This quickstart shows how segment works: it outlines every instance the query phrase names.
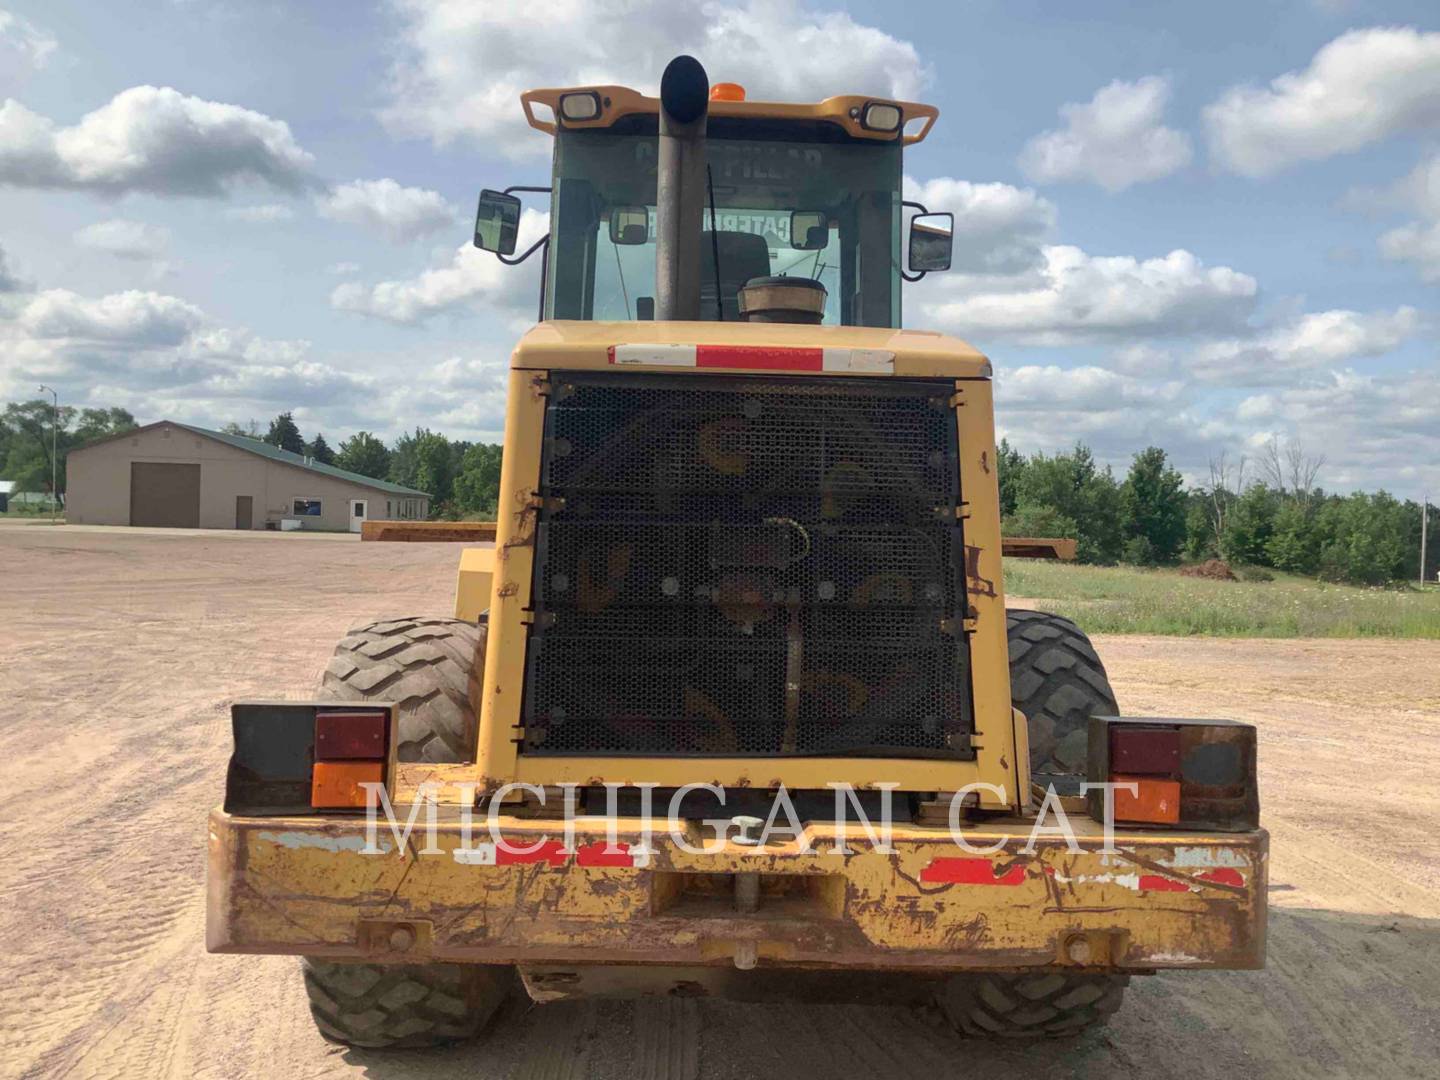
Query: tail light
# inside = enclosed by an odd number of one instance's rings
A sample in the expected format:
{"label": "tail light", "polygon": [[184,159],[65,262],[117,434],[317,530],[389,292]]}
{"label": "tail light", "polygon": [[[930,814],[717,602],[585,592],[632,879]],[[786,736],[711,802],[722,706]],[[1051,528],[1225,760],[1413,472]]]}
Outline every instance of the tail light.
{"label": "tail light", "polygon": [[228,812],[251,815],[303,815],[319,811],[364,810],[369,795],[365,783],[387,783],[392,771],[390,752],[392,717],[390,706],[338,707],[328,703],[273,702],[232,704],[234,748],[228,771],[224,809]]}
{"label": "tail light", "polygon": [[[1134,786],[1114,789],[1114,819],[1117,824],[1142,824],[1224,831],[1244,831],[1258,827],[1258,788],[1256,776],[1256,732],[1254,726],[1227,720],[1152,719],[1091,717],[1087,779],[1091,782]],[[1087,810],[1094,819],[1104,821],[1105,791],[1092,789],[1087,796]]]}

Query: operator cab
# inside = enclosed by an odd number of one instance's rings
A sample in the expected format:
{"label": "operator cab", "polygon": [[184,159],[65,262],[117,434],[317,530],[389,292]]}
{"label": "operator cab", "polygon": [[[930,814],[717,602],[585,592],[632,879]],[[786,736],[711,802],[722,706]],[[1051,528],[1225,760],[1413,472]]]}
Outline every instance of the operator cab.
{"label": "operator cab", "polygon": [[[706,187],[700,250],[700,319],[738,322],[745,317],[740,300],[743,287],[757,279],[792,278],[824,297],[819,319],[824,324],[899,328],[901,321],[901,279],[912,281],[950,266],[953,217],[934,213],[902,197],[902,150],[926,136],[939,112],[932,106],[845,96],[810,105],[749,102],[736,84],[719,83],[710,90],[705,148]],[[540,250],[544,261],[540,318],[641,322],[655,317],[659,100],[620,86],[529,91],[521,99],[530,125],[555,137],[551,187],[482,192],[474,243],[513,264]],[[550,194],[550,233],[514,259],[521,207],[516,191]],[[909,240],[903,262],[901,246],[907,219]],[[536,106],[550,109],[553,119],[538,117]]]}

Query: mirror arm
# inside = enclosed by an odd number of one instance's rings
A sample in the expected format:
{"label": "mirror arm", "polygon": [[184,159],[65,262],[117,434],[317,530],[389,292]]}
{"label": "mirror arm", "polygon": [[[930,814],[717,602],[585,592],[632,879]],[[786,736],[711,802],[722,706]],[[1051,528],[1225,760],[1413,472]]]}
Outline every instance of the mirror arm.
{"label": "mirror arm", "polygon": [[907,207],[915,209],[921,214],[929,214],[928,210],[924,205],[914,201],[908,200],[902,200],[902,207]]}
{"label": "mirror arm", "polygon": [[503,264],[513,266],[524,262],[537,250],[548,243],[549,239],[548,233],[539,240],[523,253],[516,257],[507,257],[495,251],[496,256]]}
{"label": "mirror arm", "polygon": [[900,275],[904,281],[912,283],[917,282],[924,278],[929,271],[923,271],[916,272],[913,276],[909,274],[902,268],[900,271]]}

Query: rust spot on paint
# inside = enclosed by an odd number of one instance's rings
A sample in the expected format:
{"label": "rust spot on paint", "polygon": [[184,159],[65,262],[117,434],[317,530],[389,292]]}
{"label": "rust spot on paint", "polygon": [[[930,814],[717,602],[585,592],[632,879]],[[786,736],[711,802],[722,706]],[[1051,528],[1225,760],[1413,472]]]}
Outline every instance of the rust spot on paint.
{"label": "rust spot on paint", "polygon": [[993,581],[981,576],[979,570],[979,564],[983,548],[966,544],[965,551],[966,574],[970,593],[994,598],[998,595]]}
{"label": "rust spot on paint", "polygon": [[983,472],[988,475],[991,471],[988,462],[988,451],[982,451],[980,458],[980,462]]}

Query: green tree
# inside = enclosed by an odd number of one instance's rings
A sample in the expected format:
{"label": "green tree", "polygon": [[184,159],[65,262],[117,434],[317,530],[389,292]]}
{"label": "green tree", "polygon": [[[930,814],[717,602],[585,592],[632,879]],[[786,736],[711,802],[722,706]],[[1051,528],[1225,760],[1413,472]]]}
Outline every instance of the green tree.
{"label": "green tree", "polygon": [[1225,530],[1219,538],[1221,556],[1231,563],[1266,566],[1271,565],[1267,547],[1273,533],[1275,516],[1279,508],[1279,495],[1262,483],[1255,483],[1246,488],[1235,501],[1226,517]]}
{"label": "green tree", "polygon": [[1319,553],[1318,538],[1313,517],[1306,502],[1295,497],[1283,501],[1275,513],[1271,534],[1266,544],[1266,553],[1272,566],[1278,569],[1301,574],[1312,574],[1317,569]]}
{"label": "green tree", "polygon": [[1025,504],[1017,508],[1015,513],[1002,517],[1002,535],[1012,537],[1054,537],[1075,539],[1079,535],[1076,523],[1052,507]]}
{"label": "green tree", "polygon": [[382,441],[367,431],[360,431],[348,439],[342,441],[335,463],[340,468],[376,479],[382,479],[390,475],[391,453]]}
{"label": "green tree", "polygon": [[303,455],[307,449],[290,410],[280,414],[272,421],[264,441],[272,445],[297,454]]}
{"label": "green tree", "polygon": [[246,425],[234,421],[228,422],[220,429],[225,434],[264,441],[259,429],[258,423],[252,419]]}
{"label": "green tree", "polygon": [[1078,558],[1086,563],[1113,563],[1119,558],[1123,545],[1120,489],[1110,469],[1099,469],[1090,450],[1080,443],[1071,452],[1050,457],[1036,453],[1026,464],[1019,487],[1017,514],[1029,507],[1050,507],[1075,524]]}
{"label": "green tree", "polygon": [[464,454],[453,486],[455,509],[464,516],[494,517],[498,505],[502,447],[498,445],[478,443],[469,446]]}
{"label": "green tree", "polygon": [[50,492],[52,441],[58,454],[56,482],[61,495],[66,489],[65,468],[69,450],[94,440],[133,429],[137,426],[132,415],[122,408],[76,408],[63,406],[56,412],[51,401],[37,398],[26,402],[8,404],[0,421],[0,476],[15,481],[17,491]]}
{"label": "green tree", "polygon": [[325,440],[323,434],[317,433],[314,439],[306,448],[306,453],[317,462],[327,465],[336,465],[336,455]]}
{"label": "green tree", "polygon": [[1001,517],[1015,514],[1019,503],[1019,497],[1023,473],[1026,463],[1024,456],[1009,444],[1007,439],[1002,439],[996,452],[996,465]]}
{"label": "green tree", "polygon": [[441,514],[452,499],[455,463],[450,442],[442,435],[417,427],[414,432],[400,437],[393,446],[388,477],[392,482],[427,492],[431,497],[432,513]]}
{"label": "green tree", "polygon": [[1187,493],[1186,535],[1183,551],[1187,559],[1198,561],[1218,556],[1218,546],[1214,533],[1209,493],[1202,489]]}
{"label": "green tree", "polygon": [[1371,495],[1356,492],[1347,498],[1331,497],[1317,514],[1317,531],[1320,537],[1319,573],[1326,578],[1358,584],[1382,584],[1404,578],[1413,556],[1408,550],[1405,509],[1393,497],[1382,491]]}
{"label": "green tree", "polygon": [[416,466],[416,487],[430,494],[433,506],[438,510],[446,507],[453,499],[453,486],[455,475],[455,464],[449,441],[442,434],[426,432],[416,443],[414,451]]}
{"label": "green tree", "polygon": [[1187,499],[1180,474],[1169,465],[1164,450],[1150,447],[1135,456],[1125,481],[1121,486],[1121,500],[1126,559],[1142,565],[1173,562],[1179,555],[1186,536]]}

